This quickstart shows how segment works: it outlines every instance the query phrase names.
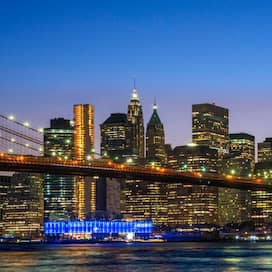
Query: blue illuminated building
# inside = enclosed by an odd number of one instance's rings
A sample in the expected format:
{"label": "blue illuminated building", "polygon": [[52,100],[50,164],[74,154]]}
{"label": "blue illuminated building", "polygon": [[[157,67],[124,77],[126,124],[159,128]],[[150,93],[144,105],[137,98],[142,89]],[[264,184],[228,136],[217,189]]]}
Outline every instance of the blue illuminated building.
{"label": "blue illuminated building", "polygon": [[77,235],[79,235],[82,237],[97,238],[101,238],[111,236],[116,236],[124,234],[132,233],[137,237],[147,238],[151,235],[152,231],[152,221],[134,221],[130,222],[124,221],[111,221],[93,220],[91,221],[49,221],[44,223],[44,234],[51,237],[54,236],[59,237],[63,236],[70,237]]}

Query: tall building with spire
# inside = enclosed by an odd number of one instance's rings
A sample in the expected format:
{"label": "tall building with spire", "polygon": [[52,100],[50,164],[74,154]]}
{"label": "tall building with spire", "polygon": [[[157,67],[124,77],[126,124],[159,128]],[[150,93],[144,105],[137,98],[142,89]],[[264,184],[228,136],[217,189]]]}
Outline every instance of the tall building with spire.
{"label": "tall building with spire", "polygon": [[157,107],[156,103],[154,103],[153,108],[153,112],[151,117],[147,125],[146,136],[146,157],[148,161],[152,161],[157,162],[164,164],[166,161],[165,144],[165,140],[164,127],[160,119],[157,111]]}
{"label": "tall building with spire", "polygon": [[132,129],[131,146],[133,155],[134,155],[138,158],[144,158],[145,153],[144,152],[144,124],[142,108],[137,91],[134,84],[133,92],[131,98],[130,103],[128,106],[128,114],[127,116],[128,120],[132,125]]}

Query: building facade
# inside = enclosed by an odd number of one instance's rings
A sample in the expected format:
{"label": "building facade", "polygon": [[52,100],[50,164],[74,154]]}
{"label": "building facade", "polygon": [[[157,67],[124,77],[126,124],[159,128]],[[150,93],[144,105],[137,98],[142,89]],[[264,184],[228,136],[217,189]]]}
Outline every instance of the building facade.
{"label": "building facade", "polygon": [[155,162],[163,165],[167,162],[167,158],[165,150],[165,138],[164,127],[161,121],[157,112],[157,106],[155,103],[153,106],[153,112],[151,117],[147,125],[146,136],[146,159],[151,162]]}
{"label": "building facade", "polygon": [[28,174],[15,174],[10,178],[10,182],[8,186],[4,210],[2,212],[2,236],[12,236],[17,237],[23,239],[36,239],[42,237],[43,223],[43,200],[42,187],[43,179],[42,175],[34,174],[26,173]]}
{"label": "building facade", "polygon": [[[68,220],[76,217],[75,210],[75,178],[72,176],[65,176],[45,174],[44,179],[44,221],[57,220]],[[44,128],[44,157],[58,157],[64,160],[71,160],[73,157],[73,151],[74,131],[70,121],[63,118],[58,118],[50,120],[50,128]]]}
{"label": "building facade", "polygon": [[132,124],[128,122],[127,115],[120,113],[113,113],[100,125],[101,145],[101,154],[103,157],[112,159],[116,161],[126,161],[126,159],[132,155]]}
{"label": "building facade", "polygon": [[141,158],[140,159],[145,157],[145,149],[144,144],[145,146],[144,137],[144,124],[142,107],[140,101],[136,88],[134,87],[130,102],[128,106],[128,112],[127,117],[132,126],[131,147],[133,155],[137,158]]}
{"label": "building facade", "polygon": [[[92,159],[94,156],[94,106],[89,104],[79,104],[74,106],[74,149],[73,147],[74,155],[74,159],[81,161]],[[76,212],[79,219],[85,219],[91,216],[96,210],[96,181],[89,177],[77,177],[76,180],[75,196],[76,200]]]}
{"label": "building facade", "polygon": [[[220,173],[242,177],[247,178],[252,176],[254,171],[255,161],[255,137],[249,134],[245,133],[237,133],[229,135],[229,154],[225,155],[223,159],[221,160]],[[219,224],[224,225],[230,223],[239,223],[246,222],[251,220],[251,192],[242,190],[234,189],[220,189],[219,194]]]}
{"label": "building facade", "polygon": [[[251,193],[252,199],[252,219],[256,225],[272,224],[272,193],[268,192],[259,191],[255,191]],[[258,161],[255,166],[255,175],[259,178],[263,179],[265,183],[272,185],[272,138],[266,138],[264,142],[258,143]]]}
{"label": "building facade", "polygon": [[204,104],[196,104],[192,105],[192,141],[197,144],[211,147],[217,149],[220,156],[228,151],[228,142],[229,128],[228,109],[211,104],[206,103]]}
{"label": "building facade", "polygon": [[[179,183],[175,184],[168,184],[167,196],[168,200],[168,224],[172,226],[176,226],[184,224],[217,224],[218,220],[218,189],[215,187],[192,185],[185,185]],[[184,171],[209,172],[213,173],[217,171],[217,163],[218,157],[217,150],[206,146],[200,146],[196,144],[191,144],[184,146],[178,146],[173,149],[170,162],[171,167],[177,170]]]}

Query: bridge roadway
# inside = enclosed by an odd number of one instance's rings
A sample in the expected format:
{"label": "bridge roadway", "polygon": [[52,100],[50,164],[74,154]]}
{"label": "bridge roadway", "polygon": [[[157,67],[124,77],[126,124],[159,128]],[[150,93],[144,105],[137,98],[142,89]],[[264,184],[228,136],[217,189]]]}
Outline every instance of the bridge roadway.
{"label": "bridge roadway", "polygon": [[0,153],[0,171],[28,172],[35,173],[41,173],[67,175],[82,176],[94,176],[127,179],[135,179],[151,181],[156,181],[168,183],[178,183],[196,185],[205,185],[229,188],[238,188],[244,190],[265,191],[272,192],[272,185],[268,185],[261,179],[253,178],[247,179],[229,175],[223,175],[210,173],[190,172],[182,172],[166,168],[137,166],[124,164],[115,163],[109,160],[104,160],[98,159],[87,161],[64,160],[60,158],[50,158],[30,156],[20,155],[9,155]]}

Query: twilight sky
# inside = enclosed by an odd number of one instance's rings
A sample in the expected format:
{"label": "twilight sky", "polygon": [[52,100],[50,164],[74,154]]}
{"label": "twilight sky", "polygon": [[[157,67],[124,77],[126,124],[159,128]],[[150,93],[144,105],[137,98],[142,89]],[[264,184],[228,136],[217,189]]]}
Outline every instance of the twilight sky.
{"label": "twilight sky", "polygon": [[21,121],[29,120],[34,127],[48,127],[50,118],[59,117],[72,118],[72,104],[86,103],[95,104],[96,146],[99,147],[99,125],[113,112],[126,112],[133,86],[133,76],[137,78],[137,89],[143,105],[145,123],[150,119],[154,97],[159,105],[159,115],[165,126],[166,141],[174,146],[189,143],[191,139],[191,104],[196,103],[213,102],[230,110],[230,132],[247,132],[255,135],[257,141],[262,141],[265,137],[272,136],[272,15],[272,1],[266,0],[213,0],[176,0],[165,1],[155,0],[115,0],[109,1],[53,0],[0,0],[0,114],[12,113]]}

